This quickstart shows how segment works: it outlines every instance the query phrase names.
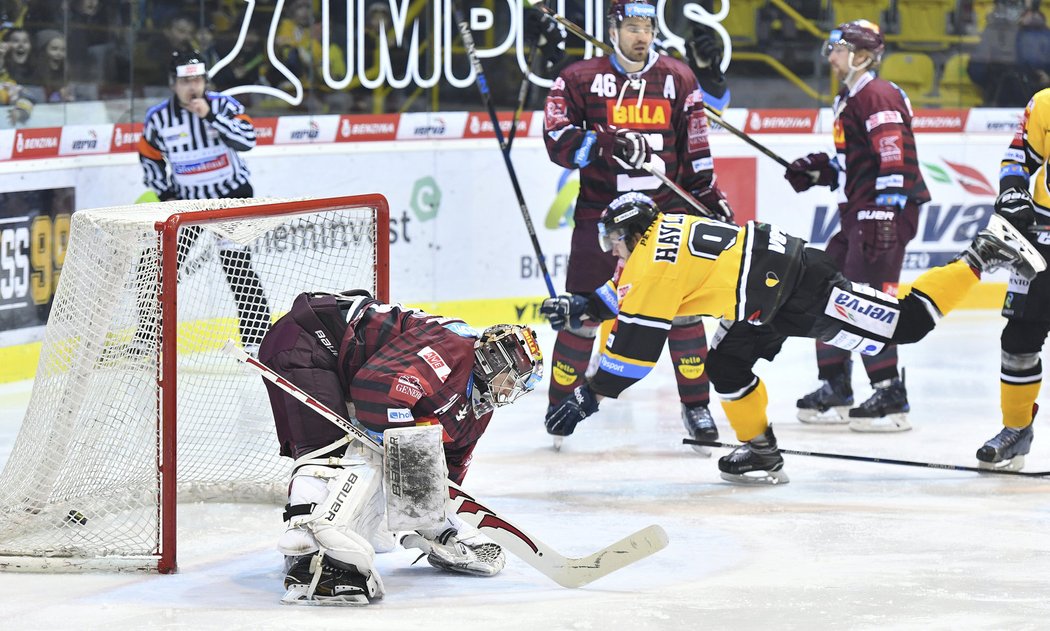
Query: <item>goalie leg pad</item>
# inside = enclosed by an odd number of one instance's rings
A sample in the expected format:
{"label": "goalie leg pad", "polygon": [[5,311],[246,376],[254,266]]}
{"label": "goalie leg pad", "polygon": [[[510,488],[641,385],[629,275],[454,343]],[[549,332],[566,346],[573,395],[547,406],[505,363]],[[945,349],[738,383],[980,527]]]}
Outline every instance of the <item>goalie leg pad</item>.
{"label": "goalie leg pad", "polygon": [[[352,568],[364,577],[365,583],[375,583],[375,589],[370,590],[370,599],[381,598],[384,591],[383,584],[374,565],[375,550],[369,539],[377,533],[382,525],[382,496],[378,467],[362,460],[344,459],[345,466],[304,465],[297,469],[291,482],[288,527],[278,543],[279,550],[290,557],[309,554],[312,559],[322,553],[328,563]],[[287,594],[294,600],[303,600],[302,580],[295,580],[296,594]],[[306,600],[314,598],[317,585],[316,581],[305,593]],[[310,571],[319,580],[323,570],[314,565]],[[286,584],[293,575],[290,569]],[[307,511],[297,507],[312,507]]]}
{"label": "goalie leg pad", "polygon": [[448,497],[447,471],[442,443],[442,429],[440,425],[394,428],[385,430],[383,443],[385,448],[384,485],[386,499],[388,528],[392,531],[435,528],[445,523],[445,504]]}

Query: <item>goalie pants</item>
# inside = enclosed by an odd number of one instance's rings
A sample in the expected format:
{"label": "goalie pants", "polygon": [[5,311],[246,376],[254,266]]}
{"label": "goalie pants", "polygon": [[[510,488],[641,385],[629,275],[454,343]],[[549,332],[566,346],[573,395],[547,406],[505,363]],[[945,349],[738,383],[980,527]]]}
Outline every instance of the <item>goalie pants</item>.
{"label": "goalie pants", "polygon": [[[979,279],[969,266],[960,261],[929,270],[917,279],[910,294],[899,300],[845,279],[831,259],[822,251],[806,248],[803,253],[803,269],[799,283],[770,323],[757,327],[744,321],[723,322],[717,334],[713,336],[706,366],[712,385],[723,400],[723,407],[740,440],[749,440],[764,431],[766,425],[764,388],[752,369],[759,359],[772,360],[781,350],[784,340],[790,337],[811,337],[851,350],[875,354],[890,343],[912,343],[921,339],[934,328],[939,317],[952,309]],[[746,399],[752,399],[752,405],[738,405]]]}

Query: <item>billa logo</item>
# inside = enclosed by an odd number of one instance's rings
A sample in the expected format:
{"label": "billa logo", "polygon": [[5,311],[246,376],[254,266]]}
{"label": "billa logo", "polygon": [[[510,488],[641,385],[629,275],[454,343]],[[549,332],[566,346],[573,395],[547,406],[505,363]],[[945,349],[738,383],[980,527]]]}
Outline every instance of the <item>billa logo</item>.
{"label": "billa logo", "polygon": [[668,127],[670,118],[671,107],[669,101],[663,99],[645,100],[640,106],[633,104],[623,104],[618,108],[615,101],[607,101],[607,118],[612,125],[637,129],[662,129]]}

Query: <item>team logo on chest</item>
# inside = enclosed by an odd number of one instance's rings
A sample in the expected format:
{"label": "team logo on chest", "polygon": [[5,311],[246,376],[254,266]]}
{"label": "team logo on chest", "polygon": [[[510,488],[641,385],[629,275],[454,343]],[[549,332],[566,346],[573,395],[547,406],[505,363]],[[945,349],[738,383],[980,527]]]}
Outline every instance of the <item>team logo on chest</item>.
{"label": "team logo on chest", "polygon": [[607,100],[607,119],[610,124],[635,129],[668,129],[670,124],[671,103],[664,99],[646,99],[639,105],[635,98],[629,98],[625,97],[617,107],[617,99]]}

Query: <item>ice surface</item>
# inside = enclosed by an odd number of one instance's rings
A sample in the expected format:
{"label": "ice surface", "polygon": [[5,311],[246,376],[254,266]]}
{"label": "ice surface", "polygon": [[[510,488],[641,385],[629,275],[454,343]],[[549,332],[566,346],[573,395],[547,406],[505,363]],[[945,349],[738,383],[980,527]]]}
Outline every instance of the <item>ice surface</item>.
{"label": "ice surface", "polygon": [[[180,573],[170,576],[127,574],[54,575],[0,574],[0,625],[5,628],[366,629],[741,629],[890,628],[925,629],[1046,628],[1050,605],[1050,479],[1031,479],[789,456],[785,465],[792,482],[784,487],[742,488],[721,481],[714,462],[684,446],[674,381],[665,358],[652,374],[618,401],[609,401],[554,453],[542,426],[546,387],[497,413],[464,485],[475,496],[566,555],[583,556],[653,522],[663,525],[671,538],[668,549],[579,590],[562,589],[512,556],[499,577],[481,578],[441,574],[403,549],[377,558],[389,593],[382,603],[362,610],[281,606],[281,559],[273,546],[282,527],[278,506],[184,505],[180,507]],[[922,344],[902,348],[915,430],[904,434],[862,435],[843,428],[805,426],[794,420],[794,400],[817,385],[811,341],[791,339],[776,362],[758,365],[770,392],[770,414],[782,447],[975,466],[974,450],[999,430],[998,381],[1000,317],[988,311],[951,314]],[[28,383],[0,386],[0,462],[6,461],[28,396]],[[1026,471],[1050,470],[1050,441],[1038,427]],[[859,365],[853,375],[858,401],[870,394]],[[717,405],[713,410],[724,440],[735,440]],[[545,333],[544,349],[549,351],[553,337]]]}

